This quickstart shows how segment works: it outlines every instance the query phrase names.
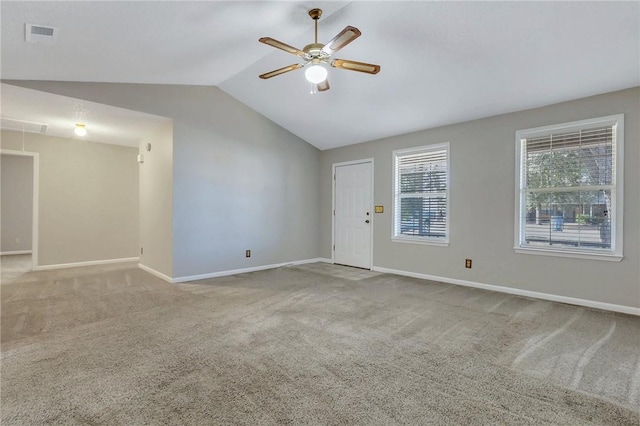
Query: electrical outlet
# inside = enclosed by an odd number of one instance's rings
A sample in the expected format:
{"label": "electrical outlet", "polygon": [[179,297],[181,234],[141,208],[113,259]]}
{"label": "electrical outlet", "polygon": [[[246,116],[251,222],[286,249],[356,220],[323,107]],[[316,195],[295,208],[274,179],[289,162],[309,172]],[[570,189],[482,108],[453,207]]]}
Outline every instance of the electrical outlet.
{"label": "electrical outlet", "polygon": [[21,240],[18,236],[15,240],[15,242],[19,244],[20,242],[21,244]]}
{"label": "electrical outlet", "polygon": [[470,259],[466,259],[465,262],[465,268],[472,268],[472,260]]}
{"label": "electrical outlet", "polygon": [[247,258],[251,257],[251,250],[246,250],[245,255]]}

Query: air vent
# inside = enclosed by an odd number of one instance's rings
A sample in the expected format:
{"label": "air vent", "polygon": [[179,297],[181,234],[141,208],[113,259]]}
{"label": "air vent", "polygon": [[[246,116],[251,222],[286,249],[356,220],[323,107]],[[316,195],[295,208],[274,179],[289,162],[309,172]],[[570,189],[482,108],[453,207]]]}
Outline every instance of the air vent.
{"label": "air vent", "polygon": [[40,25],[25,23],[25,38],[26,42],[32,43],[55,44],[57,41],[58,29],[54,27],[49,27]]}
{"label": "air vent", "polygon": [[0,117],[0,129],[2,130],[17,131],[22,132],[22,131],[30,133],[46,134],[48,128],[48,124],[21,120],[3,117]]}

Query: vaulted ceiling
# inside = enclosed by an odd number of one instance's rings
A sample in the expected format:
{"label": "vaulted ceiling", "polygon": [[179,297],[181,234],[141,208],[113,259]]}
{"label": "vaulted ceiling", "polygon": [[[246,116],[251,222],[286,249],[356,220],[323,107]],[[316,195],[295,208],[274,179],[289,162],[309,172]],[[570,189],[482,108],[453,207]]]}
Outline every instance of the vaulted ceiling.
{"label": "vaulted ceiling", "polygon": [[[43,133],[49,136],[82,140],[133,147],[138,148],[140,140],[147,137],[170,119],[144,113],[48,93],[7,84],[0,84],[0,90],[2,101],[2,129],[7,130]],[[87,135],[81,137],[74,134],[74,128],[77,123],[87,124]],[[44,133],[41,127],[32,124],[46,124]]]}
{"label": "vaulted ceiling", "polygon": [[[488,116],[535,107],[640,85],[640,2],[366,2],[245,2],[241,1],[181,2],[106,1],[102,2],[45,2],[1,1],[1,79],[214,85],[320,149],[326,149]],[[300,61],[297,57],[257,42],[265,35],[299,48],[313,41],[313,22],[306,13],[315,6],[325,10],[319,24],[319,41],[326,42],[349,24],[360,29],[363,35],[338,53],[337,57],[380,64],[382,68],[377,76],[332,68],[328,71],[331,90],[311,95],[302,69],[263,81],[257,75]],[[58,35],[55,45],[25,42],[25,23],[56,27]]]}

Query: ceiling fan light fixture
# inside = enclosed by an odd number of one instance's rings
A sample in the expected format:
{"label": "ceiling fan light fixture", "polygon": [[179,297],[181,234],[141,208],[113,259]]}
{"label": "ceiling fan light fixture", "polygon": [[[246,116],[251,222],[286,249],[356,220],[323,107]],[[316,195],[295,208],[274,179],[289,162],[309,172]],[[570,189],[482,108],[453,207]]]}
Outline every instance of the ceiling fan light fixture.
{"label": "ceiling fan light fixture", "polygon": [[74,131],[77,136],[86,136],[87,132],[85,125],[79,123],[75,125],[75,127]]}
{"label": "ceiling fan light fixture", "polygon": [[324,67],[318,64],[314,64],[305,70],[305,77],[309,82],[314,84],[318,84],[326,80],[328,72]]}
{"label": "ceiling fan light fixture", "polygon": [[302,50],[268,37],[262,37],[258,41],[297,56],[306,62],[302,64],[295,64],[259,75],[260,79],[268,79],[304,67],[306,79],[311,83],[311,93],[324,92],[330,89],[327,66],[371,74],[376,74],[381,70],[379,65],[340,59],[332,59],[333,54],[339,51],[356,39],[361,36],[360,30],[355,27],[347,26],[325,45],[318,42],[318,21],[322,13],[321,9],[316,9],[309,10],[309,16],[314,20],[315,32],[314,42],[305,46]]}

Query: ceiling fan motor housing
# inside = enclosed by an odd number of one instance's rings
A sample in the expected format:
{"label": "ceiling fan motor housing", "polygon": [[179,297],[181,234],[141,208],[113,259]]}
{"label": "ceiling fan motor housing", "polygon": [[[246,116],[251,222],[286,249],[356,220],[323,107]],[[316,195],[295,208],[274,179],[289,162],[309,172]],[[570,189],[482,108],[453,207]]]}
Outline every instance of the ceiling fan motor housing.
{"label": "ceiling fan motor housing", "polygon": [[318,43],[313,43],[306,45],[303,49],[304,52],[309,54],[310,55],[315,58],[321,56],[321,52],[323,47],[324,47],[324,44]]}

